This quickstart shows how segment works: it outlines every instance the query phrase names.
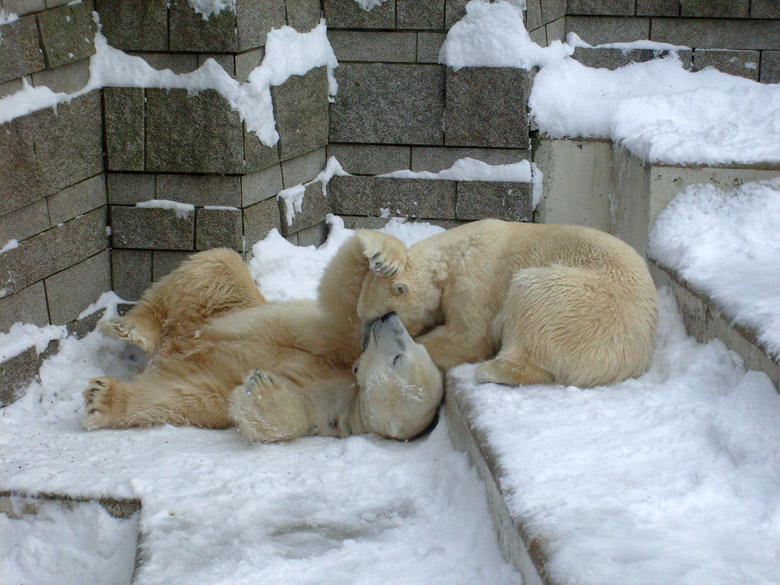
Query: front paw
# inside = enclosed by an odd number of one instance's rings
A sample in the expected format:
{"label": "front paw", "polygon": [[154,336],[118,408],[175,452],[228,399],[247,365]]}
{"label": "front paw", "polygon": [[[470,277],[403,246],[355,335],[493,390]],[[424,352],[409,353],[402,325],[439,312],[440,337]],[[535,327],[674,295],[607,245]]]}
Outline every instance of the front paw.
{"label": "front paw", "polygon": [[367,231],[360,231],[358,236],[362,246],[364,256],[368,259],[370,269],[377,274],[381,275],[392,276],[404,270],[407,258],[407,250],[405,245],[395,237],[377,232]]}
{"label": "front paw", "polygon": [[117,427],[124,405],[116,387],[118,380],[108,377],[91,379],[88,387],[83,393],[85,404],[86,415],[82,420],[83,426],[88,430]]}

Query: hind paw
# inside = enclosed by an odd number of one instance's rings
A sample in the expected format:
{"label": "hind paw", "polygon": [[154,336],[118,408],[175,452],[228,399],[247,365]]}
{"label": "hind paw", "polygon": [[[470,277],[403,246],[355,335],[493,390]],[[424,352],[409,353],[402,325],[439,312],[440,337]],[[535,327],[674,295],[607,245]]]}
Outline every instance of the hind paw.
{"label": "hind paw", "polygon": [[124,407],[123,401],[116,387],[119,381],[110,377],[92,378],[88,387],[83,393],[85,404],[86,416],[82,419],[82,423],[86,429],[91,430],[102,428],[110,428],[118,426],[122,411]]}

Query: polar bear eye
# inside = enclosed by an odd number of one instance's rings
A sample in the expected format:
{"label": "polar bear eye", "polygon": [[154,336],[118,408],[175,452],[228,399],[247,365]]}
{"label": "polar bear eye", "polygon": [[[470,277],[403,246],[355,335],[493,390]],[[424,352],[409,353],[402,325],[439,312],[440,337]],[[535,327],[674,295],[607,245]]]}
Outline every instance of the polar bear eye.
{"label": "polar bear eye", "polygon": [[358,365],[356,364],[354,364],[352,368],[352,372],[353,374],[357,374],[358,372]]}
{"label": "polar bear eye", "polygon": [[397,354],[399,355],[396,355],[392,363],[393,367],[394,366],[401,362],[403,358],[403,355],[401,354]]}

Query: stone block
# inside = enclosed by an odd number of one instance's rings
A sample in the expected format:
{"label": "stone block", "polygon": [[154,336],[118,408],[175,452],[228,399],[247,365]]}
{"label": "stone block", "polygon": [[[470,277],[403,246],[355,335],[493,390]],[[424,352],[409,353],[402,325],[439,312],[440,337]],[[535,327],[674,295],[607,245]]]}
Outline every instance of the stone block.
{"label": "stone block", "polygon": [[103,90],[106,141],[107,169],[117,171],[142,171],[144,167],[145,123],[144,106],[145,102],[144,89],[138,88],[116,88],[110,87]]}
{"label": "stone block", "polygon": [[317,150],[281,163],[284,188],[289,188],[312,180],[326,167],[326,150],[324,147]]}
{"label": "stone block", "polygon": [[684,17],[706,17],[729,18],[747,18],[750,14],[750,4],[749,0],[681,0],[681,15]]}
{"label": "stone block", "polygon": [[463,17],[466,13],[465,7],[469,0],[445,0],[445,28],[448,29]]}
{"label": "stone block", "polygon": [[35,146],[36,131],[35,116],[27,115],[15,119],[2,125],[2,140],[0,140],[0,193],[0,216],[20,208],[28,206],[51,192],[47,178],[43,173],[36,157]]}
{"label": "stone block", "polygon": [[457,185],[457,196],[456,215],[459,220],[476,220],[488,218],[495,218],[510,221],[531,221],[533,214],[531,188],[531,183],[503,182],[459,181]]}
{"label": "stone block", "polygon": [[92,17],[93,4],[90,0],[70,4],[42,12],[37,15],[41,40],[47,67],[52,68],[90,57],[95,51],[94,37],[97,27]]}
{"label": "stone block", "polygon": [[246,175],[241,177],[241,185],[242,207],[249,207],[259,202],[274,196],[284,188],[283,184],[281,166],[278,164],[268,169]]}
{"label": "stone block", "polygon": [[530,147],[528,130],[527,101],[530,90],[530,76],[528,71],[514,68],[495,68],[469,67],[456,71],[448,67],[446,80],[445,144],[452,146],[507,147],[526,148]]}
{"label": "stone block", "polygon": [[567,5],[567,15],[597,15],[620,16],[633,16],[635,8],[635,0],[568,0]]}
{"label": "stone block", "polygon": [[197,250],[205,250],[218,247],[226,247],[239,251],[243,251],[242,222],[242,213],[240,209],[234,208],[220,208],[206,207],[196,209],[196,235],[195,246]]}
{"label": "stone block", "polygon": [[197,13],[187,0],[170,0],[168,13],[169,27],[169,47],[171,51],[198,52],[237,52],[239,47],[236,12],[226,7],[217,14],[211,14],[207,19],[201,14]]}
{"label": "stone block", "polygon": [[[669,55],[671,51],[647,49],[635,49],[625,50],[617,48],[609,48],[601,47],[597,48],[577,47],[572,57],[587,67],[596,68],[602,68],[612,70],[634,63],[646,62],[656,58],[662,58]],[[677,52],[681,61],[686,68],[690,68],[692,63],[692,50],[682,49]]]}
{"label": "stone block", "polygon": [[426,63],[437,64],[440,50],[446,38],[446,33],[424,32],[417,33],[417,46],[416,61],[420,63]]}
{"label": "stone block", "polygon": [[[386,217],[352,216],[343,216],[344,224],[347,229],[380,229],[386,226],[391,219]],[[435,219],[425,219],[420,221],[441,227],[445,229],[450,229],[469,222],[457,220]],[[410,220],[405,223],[412,224],[418,223],[414,220]]]}
{"label": "stone block", "polygon": [[546,33],[546,28],[547,27],[543,26],[529,32],[529,38],[535,43],[542,47],[547,47],[548,45]]}
{"label": "stone block", "polygon": [[542,18],[541,7],[541,0],[526,0],[526,29],[530,32],[544,25]]}
{"label": "stone block", "polygon": [[551,44],[556,40],[564,41],[567,35],[566,24],[566,18],[562,17],[545,25],[545,36],[547,45]]}
{"label": "stone block", "polygon": [[112,47],[126,51],[168,51],[168,7],[166,2],[145,0],[96,0],[96,7],[100,17],[102,32]]}
{"label": "stone block", "polygon": [[328,24],[329,29],[334,28],[350,28],[391,29],[395,27],[396,0],[386,0],[381,4],[369,10],[364,10],[355,0],[323,0],[324,16]]}
{"label": "stone block", "polygon": [[493,165],[511,164],[524,160],[530,160],[530,150],[516,149],[486,148],[427,147],[412,147],[411,170],[416,172],[423,171],[438,172],[449,168],[458,160],[464,158],[472,158]]}
{"label": "stone block", "polygon": [[163,70],[168,69],[177,74],[182,74],[189,73],[196,70],[200,65],[200,55],[188,53],[168,53],[130,52],[129,54],[142,58],[148,64],[153,68],[157,70]]}
{"label": "stone block", "polygon": [[432,65],[378,64],[348,63],[340,66],[335,72],[340,89],[330,110],[330,142],[345,142],[385,144],[423,144],[432,145],[443,144],[442,118],[444,110],[444,98],[445,72],[442,66]]}
{"label": "stone block", "polygon": [[326,222],[321,222],[307,228],[301,230],[296,234],[298,238],[298,245],[303,247],[310,246],[320,247],[326,240],[328,235],[329,229]]}
{"label": "stone block", "polygon": [[751,18],[757,18],[780,19],[780,4],[775,0],[751,0],[750,5]]}
{"label": "stone block", "polygon": [[3,0],[2,5],[3,9],[8,13],[14,14],[18,16],[21,16],[44,10],[46,5],[44,0]]}
{"label": "stone block", "polygon": [[281,221],[278,203],[275,199],[269,198],[245,209],[243,218],[244,226],[243,226],[246,249],[248,250],[258,241],[265,238],[271,229],[281,230]]}
{"label": "stone block", "polygon": [[637,0],[636,7],[636,16],[678,16],[680,12],[680,0]]}
{"label": "stone block", "polygon": [[713,67],[725,73],[733,75],[739,76],[758,81],[759,77],[759,69],[760,55],[759,51],[702,50],[704,49],[696,49],[693,54],[693,70],[698,71],[708,67]]}
{"label": "stone block", "polygon": [[399,216],[426,219],[455,219],[456,195],[455,181],[412,179],[403,179],[354,176],[352,177],[334,177],[330,182],[328,188],[328,197],[331,201],[335,213],[348,215]]}
{"label": "stone block", "polygon": [[761,51],[760,80],[763,83],[780,83],[780,51]]}
{"label": "stone block", "polygon": [[132,250],[112,249],[111,254],[112,289],[124,300],[133,301],[140,300],[142,293],[152,284],[152,252],[145,250]]}
{"label": "stone block", "polygon": [[328,38],[339,62],[355,61],[360,62],[415,62],[416,56],[417,34],[412,32],[347,31],[333,30],[328,32]]}
{"label": "stone block", "polygon": [[174,210],[155,208],[120,206],[111,205],[111,240],[113,248],[180,250],[192,250],[194,246],[194,211],[180,217]]}
{"label": "stone block", "polygon": [[0,82],[0,98],[2,98],[15,93],[19,91],[24,88],[23,80],[26,80],[28,84],[32,85],[32,76],[26,76],[28,77],[14,79],[4,82]]}
{"label": "stone block", "polygon": [[[576,16],[565,16],[565,33],[576,32],[585,42],[595,45],[616,42],[629,42],[650,38],[650,19],[646,17],[614,17],[608,16],[598,17]],[[685,44],[675,40],[674,44]],[[547,40],[552,40],[549,35]]]}
{"label": "stone block", "polygon": [[296,210],[292,222],[288,223],[287,218],[287,201],[278,198],[278,202],[282,235],[287,236],[309,227],[325,220],[327,214],[332,213],[331,203],[324,195],[321,182],[317,182],[306,186],[300,212]]}
{"label": "stone block", "polygon": [[[263,144],[255,133],[244,131],[244,138],[245,160],[244,171],[242,171],[247,173],[266,169],[279,163],[279,151],[278,144],[272,147],[268,147]],[[315,126],[318,125],[317,121],[313,120]],[[277,113],[277,129],[279,115]]]}
{"label": "stone block", "polygon": [[109,204],[130,205],[143,201],[147,201],[155,198],[155,176],[150,174],[122,173],[107,173],[107,196]]}
{"label": "stone block", "polygon": [[39,45],[39,35],[35,16],[28,16],[7,24],[2,25],[2,41],[0,45],[0,82],[6,81],[24,76],[43,69],[45,65],[44,58]]}
{"label": "stone block", "polygon": [[40,199],[31,204],[4,215],[0,216],[0,245],[4,246],[6,242],[13,239],[22,240],[48,229],[50,225],[47,204],[45,199]]}
{"label": "stone block", "polygon": [[286,25],[286,8],[284,0],[236,0],[236,19],[238,39],[237,51],[244,51],[265,45],[268,32],[273,29],[278,29]]}
{"label": "stone block", "polygon": [[241,177],[234,175],[176,175],[162,174],[156,176],[157,186],[155,198],[193,204],[197,206],[222,206],[241,207]]}
{"label": "stone block", "polygon": [[48,309],[43,281],[39,281],[29,287],[19,290],[15,293],[0,298],[0,332],[7,332],[15,322],[31,323],[40,326],[48,324]]}
{"label": "stone block", "polygon": [[319,0],[285,0],[288,25],[294,28],[300,32],[307,32],[318,25],[321,17],[321,8]]}
{"label": "stone block", "polygon": [[[218,63],[231,77],[236,77],[236,62],[237,56],[230,54],[197,54],[197,67],[202,66],[207,60],[212,59]],[[244,78],[239,80],[242,83],[246,81],[246,75]],[[261,51],[263,49],[257,49]]]}
{"label": "stone block", "polygon": [[51,323],[59,325],[67,323],[76,319],[82,311],[98,299],[103,292],[110,290],[110,266],[108,250],[104,251],[45,279],[45,283]]}
{"label": "stone block", "polygon": [[58,193],[47,198],[50,221],[52,226],[59,224],[98,208],[106,205],[107,201],[105,175],[101,174],[64,189]]}
{"label": "stone block", "polygon": [[662,42],[668,42],[698,48],[721,48],[755,50],[780,50],[780,20],[760,20],[691,18],[687,19],[657,18],[653,20],[651,40]]}
{"label": "stone block", "polygon": [[239,54],[235,55],[235,75],[237,80],[242,83],[246,82],[249,75],[252,71],[262,63],[265,55],[265,51],[262,47]]}
{"label": "stone block", "polygon": [[328,84],[326,67],[320,67],[310,71],[303,76],[292,76],[282,85],[271,88],[277,128],[280,136],[279,143],[279,158],[284,161],[326,145],[328,141]]}
{"label": "stone block", "polygon": [[396,28],[404,29],[443,30],[445,18],[445,0],[428,0],[424,2],[417,0],[396,0]]}
{"label": "stone block", "polygon": [[35,346],[29,347],[14,357],[0,363],[0,407],[7,406],[19,398],[28,384],[38,377],[38,372],[43,361],[55,352],[59,345],[58,340],[52,340],[43,352],[39,354]]}
{"label": "stone block", "polygon": [[45,69],[39,72],[32,74],[32,84],[36,87],[45,86],[57,93],[74,93],[86,86],[90,78],[89,63],[89,59],[81,59],[83,60],[71,62],[53,69]]}
{"label": "stone block", "polygon": [[53,274],[80,262],[104,250],[107,246],[106,223],[106,213],[105,206],[22,241],[17,248],[7,251],[2,255],[3,269],[0,275],[0,289],[7,289],[7,293],[13,294]]}
{"label": "stone block", "polygon": [[178,267],[182,262],[191,256],[191,252],[175,251],[158,251],[156,250],[152,252],[152,278],[155,283]]}
{"label": "stone block", "polygon": [[186,89],[175,89],[168,91],[160,89],[146,89],[146,171],[158,172],[244,173],[244,138],[243,125],[238,114],[216,90],[207,90],[195,95],[189,95]]}
{"label": "stone block", "polygon": [[328,157],[335,156],[347,173],[359,175],[370,175],[383,174],[399,170],[410,169],[410,146],[377,145],[343,144],[331,143],[327,147]]}
{"label": "stone block", "polygon": [[546,24],[552,22],[565,16],[567,11],[567,0],[542,0],[541,4],[542,22]]}

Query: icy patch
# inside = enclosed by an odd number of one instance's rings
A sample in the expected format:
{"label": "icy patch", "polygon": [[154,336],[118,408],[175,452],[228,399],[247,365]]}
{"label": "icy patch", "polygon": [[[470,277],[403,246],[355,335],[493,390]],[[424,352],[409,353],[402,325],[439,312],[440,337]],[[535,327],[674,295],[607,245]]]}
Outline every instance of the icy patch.
{"label": "icy patch", "polygon": [[383,4],[387,0],[354,0],[362,9],[366,11],[370,11],[375,8]]}
{"label": "icy patch", "polygon": [[0,249],[0,254],[2,254],[11,250],[15,249],[19,247],[19,243],[17,239],[11,239],[1,248]]}
{"label": "icy patch", "polygon": [[67,335],[66,327],[50,325],[39,327],[35,325],[18,322],[12,325],[8,333],[0,333],[0,363],[18,355],[30,347],[35,347],[38,353],[42,353],[51,341],[64,339]]}
{"label": "icy patch", "polygon": [[218,16],[224,9],[236,13],[236,0],[186,0],[196,13],[202,15],[203,21],[208,21],[211,16]]}
{"label": "icy patch", "polygon": [[82,319],[100,310],[106,310],[101,317],[101,321],[110,319],[117,316],[117,304],[130,303],[124,300],[113,291],[107,291],[102,293],[98,300],[91,304],[78,315],[77,319]]}
{"label": "icy patch", "polygon": [[160,200],[155,199],[136,203],[136,207],[141,208],[148,208],[170,210],[174,211],[177,218],[181,219],[185,218],[192,213],[194,213],[195,207],[193,204],[184,203],[167,200]]}
{"label": "icy patch", "polygon": [[349,176],[349,173],[345,172],[336,158],[332,156],[328,160],[325,168],[311,181],[288,188],[281,191],[277,194],[277,200],[285,202],[286,218],[287,224],[291,225],[296,213],[301,212],[306,188],[315,183],[321,183],[323,196],[327,198],[327,185],[333,176]]}
{"label": "icy patch", "polygon": [[780,178],[771,181],[748,183],[730,191],[723,191],[711,185],[693,185],[684,190],[659,214],[649,237],[648,255],[679,274],[693,286],[709,295],[731,318],[757,332],[758,338],[774,356],[780,356]]}
{"label": "icy patch", "polygon": [[678,52],[682,50],[690,50],[690,47],[647,40],[638,40],[630,42],[622,42],[606,43],[594,46],[581,39],[576,33],[570,32],[566,38],[566,44],[576,48],[605,48],[620,49],[624,54],[634,50],[651,50],[658,54],[666,52]]}

